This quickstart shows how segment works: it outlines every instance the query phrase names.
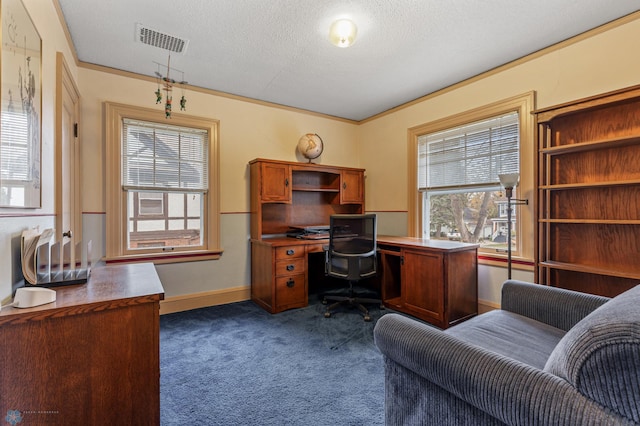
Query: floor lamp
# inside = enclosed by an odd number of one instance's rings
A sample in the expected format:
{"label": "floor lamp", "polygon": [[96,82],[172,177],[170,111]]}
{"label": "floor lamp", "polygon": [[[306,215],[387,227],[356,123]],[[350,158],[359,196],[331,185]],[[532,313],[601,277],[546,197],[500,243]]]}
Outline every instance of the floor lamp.
{"label": "floor lamp", "polygon": [[511,243],[512,221],[512,205],[528,205],[528,199],[513,199],[513,189],[519,184],[519,173],[511,173],[507,174],[499,174],[498,176],[502,186],[504,187],[507,199],[507,261],[508,279],[511,279],[512,275],[512,250]]}

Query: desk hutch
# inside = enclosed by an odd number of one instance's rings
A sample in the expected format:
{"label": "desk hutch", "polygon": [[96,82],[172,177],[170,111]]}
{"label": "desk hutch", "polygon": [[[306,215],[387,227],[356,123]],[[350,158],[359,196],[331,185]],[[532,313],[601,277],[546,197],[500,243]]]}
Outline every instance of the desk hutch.
{"label": "desk hutch", "polygon": [[[331,214],[364,214],[364,169],[259,159],[250,162],[251,188],[251,267],[252,278],[251,295],[253,301],[271,313],[307,306],[309,282],[309,254],[323,252],[323,246],[328,244],[328,240],[310,240],[289,238],[284,235],[291,226],[327,225]],[[477,245],[445,241],[432,241],[415,238],[378,236],[380,267],[378,278],[384,304],[393,309],[408,313],[444,328],[477,314]]]}

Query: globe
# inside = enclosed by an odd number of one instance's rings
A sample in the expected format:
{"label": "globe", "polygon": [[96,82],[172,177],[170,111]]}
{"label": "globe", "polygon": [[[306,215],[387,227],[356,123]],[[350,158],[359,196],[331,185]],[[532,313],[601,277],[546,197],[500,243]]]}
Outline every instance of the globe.
{"label": "globe", "polygon": [[319,135],[311,133],[307,133],[299,139],[297,147],[299,152],[306,158],[310,160],[318,157],[322,154],[323,150],[323,142]]}

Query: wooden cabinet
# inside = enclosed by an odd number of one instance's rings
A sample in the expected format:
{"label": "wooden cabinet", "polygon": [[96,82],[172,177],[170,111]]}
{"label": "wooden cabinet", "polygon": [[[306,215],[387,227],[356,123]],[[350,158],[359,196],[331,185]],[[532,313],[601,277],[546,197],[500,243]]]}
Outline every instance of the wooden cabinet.
{"label": "wooden cabinet", "polygon": [[402,304],[406,312],[414,314],[419,317],[427,317],[442,323],[444,319],[444,287],[442,283],[444,271],[443,253],[431,251],[417,251],[404,249],[401,254],[402,268]]}
{"label": "wooden cabinet", "polygon": [[341,181],[342,181],[340,193],[340,199],[341,203],[364,203],[364,174],[362,170],[343,170],[341,173]]}
{"label": "wooden cabinet", "polygon": [[290,226],[328,225],[330,214],[364,213],[364,169],[320,165],[311,163],[298,163],[260,159],[250,161],[251,187],[251,239],[262,239],[263,235],[276,235],[286,233]]}
{"label": "wooden cabinet", "polygon": [[265,162],[261,164],[261,169],[259,186],[260,192],[260,200],[263,202],[281,202],[290,203],[292,198],[291,183],[292,178],[290,166],[286,164]]}
{"label": "wooden cabinet", "polygon": [[25,309],[3,308],[0,312],[0,347],[2,351],[2,367],[0,371],[0,411],[4,417],[9,410],[21,410],[24,424],[54,424],[77,425],[117,424],[160,425],[159,308],[159,302],[163,297],[164,290],[152,264],[102,266],[94,268],[87,284],[55,288],[57,300],[50,304]]}
{"label": "wooden cabinet", "polygon": [[384,303],[390,308],[410,314],[442,328],[446,328],[471,317],[477,315],[477,251],[478,245],[455,242],[384,236],[379,238],[378,244],[382,273],[382,295]]}
{"label": "wooden cabinet", "polygon": [[252,279],[251,294],[252,300],[269,312],[276,313],[289,309],[303,307],[308,304],[306,246],[295,239],[280,239],[276,241],[252,241]]}
{"label": "wooden cabinet", "polygon": [[538,283],[612,297],[636,285],[640,280],[640,263],[637,258],[640,251],[640,85],[631,88],[536,111],[538,130],[536,278]]}

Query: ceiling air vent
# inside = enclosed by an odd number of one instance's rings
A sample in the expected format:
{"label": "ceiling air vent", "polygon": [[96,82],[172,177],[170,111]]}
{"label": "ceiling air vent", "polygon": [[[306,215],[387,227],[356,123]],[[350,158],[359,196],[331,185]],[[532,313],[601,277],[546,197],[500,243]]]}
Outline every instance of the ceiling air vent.
{"label": "ceiling air vent", "polygon": [[136,41],[173,52],[185,54],[189,41],[189,40],[163,33],[147,27],[141,24],[136,24]]}

